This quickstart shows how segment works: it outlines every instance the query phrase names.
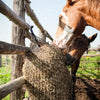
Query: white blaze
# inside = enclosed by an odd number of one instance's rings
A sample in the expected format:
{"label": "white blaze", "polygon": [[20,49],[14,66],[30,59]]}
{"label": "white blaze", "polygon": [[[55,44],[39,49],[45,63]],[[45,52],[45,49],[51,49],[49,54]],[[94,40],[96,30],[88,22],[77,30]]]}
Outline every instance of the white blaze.
{"label": "white blaze", "polygon": [[61,14],[66,20],[66,24],[65,29],[64,27],[63,34],[58,38],[54,40],[56,41],[54,41],[57,46],[61,48],[66,48],[66,44],[70,38],[73,34],[74,30],[74,28],[70,28],[67,26],[68,24],[68,18],[63,11]]}

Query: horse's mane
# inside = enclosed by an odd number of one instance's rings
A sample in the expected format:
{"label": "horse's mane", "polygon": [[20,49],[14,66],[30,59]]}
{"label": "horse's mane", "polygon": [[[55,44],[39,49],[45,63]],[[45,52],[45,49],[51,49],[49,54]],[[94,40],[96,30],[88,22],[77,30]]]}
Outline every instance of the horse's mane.
{"label": "horse's mane", "polygon": [[92,16],[97,18],[98,20],[100,17],[100,0],[87,0],[89,12],[91,15]]}

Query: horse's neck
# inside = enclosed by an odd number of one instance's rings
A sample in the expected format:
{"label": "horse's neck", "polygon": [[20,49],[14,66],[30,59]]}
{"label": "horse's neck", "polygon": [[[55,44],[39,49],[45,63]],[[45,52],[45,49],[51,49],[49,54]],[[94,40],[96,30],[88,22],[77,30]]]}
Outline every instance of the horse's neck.
{"label": "horse's neck", "polygon": [[82,10],[81,11],[87,24],[88,25],[89,25],[99,30],[100,30],[100,11],[98,7],[98,10],[94,9],[89,9],[88,5],[86,4],[87,0],[82,1],[84,0],[80,1],[81,2],[83,3],[80,3],[84,5],[81,5],[82,9],[81,7]]}
{"label": "horse's neck", "polygon": [[86,16],[85,19],[87,24],[99,30],[100,30],[100,20],[97,19],[90,16]]}

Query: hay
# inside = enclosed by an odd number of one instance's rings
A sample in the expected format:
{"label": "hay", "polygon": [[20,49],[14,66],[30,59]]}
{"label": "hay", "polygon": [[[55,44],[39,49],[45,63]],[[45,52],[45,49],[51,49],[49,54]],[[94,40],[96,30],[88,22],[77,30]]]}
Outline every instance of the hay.
{"label": "hay", "polygon": [[38,59],[42,62],[38,63],[36,61],[34,66],[30,61],[26,59],[23,69],[23,74],[26,78],[27,79],[26,86],[29,96],[30,100],[70,100],[71,92],[71,77],[70,73],[64,63],[64,57],[60,49],[54,47],[49,45],[44,45],[36,51],[34,53],[37,55]]}

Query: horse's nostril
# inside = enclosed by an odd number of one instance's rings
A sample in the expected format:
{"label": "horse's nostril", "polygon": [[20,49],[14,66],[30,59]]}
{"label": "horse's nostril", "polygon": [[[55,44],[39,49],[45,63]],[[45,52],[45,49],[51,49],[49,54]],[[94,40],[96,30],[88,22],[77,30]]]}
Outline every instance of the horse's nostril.
{"label": "horse's nostril", "polygon": [[68,65],[72,65],[73,63],[76,59],[69,54],[68,55],[67,53],[66,58],[65,64]]}
{"label": "horse's nostril", "polygon": [[74,58],[73,57],[71,61],[72,63],[77,59]]}

